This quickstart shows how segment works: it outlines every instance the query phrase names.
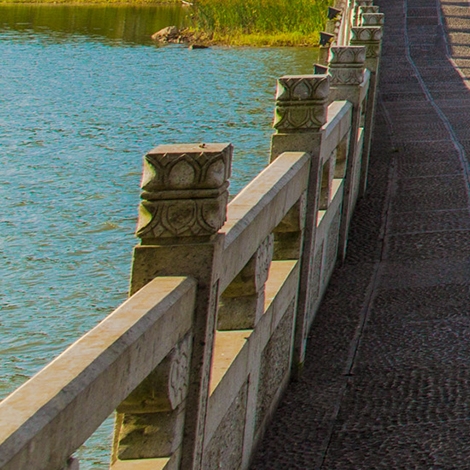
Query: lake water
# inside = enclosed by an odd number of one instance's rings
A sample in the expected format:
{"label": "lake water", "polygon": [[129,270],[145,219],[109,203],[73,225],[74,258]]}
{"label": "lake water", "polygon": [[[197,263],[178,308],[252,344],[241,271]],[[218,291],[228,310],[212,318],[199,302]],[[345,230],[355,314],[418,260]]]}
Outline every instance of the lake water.
{"label": "lake water", "polygon": [[[232,142],[235,147],[231,192],[235,194],[267,164],[276,79],[284,74],[311,73],[315,52],[308,49],[287,49],[215,48],[193,51],[179,45],[156,47],[149,38],[152,33],[168,25],[185,23],[185,10],[177,7],[60,6],[8,5],[0,4],[0,199],[2,209],[0,213],[0,398],[7,395],[120,304],[126,297],[138,204],[142,155],[157,144],[184,142]],[[82,469],[105,468],[109,457],[109,439],[111,424],[107,422],[80,453]]]}

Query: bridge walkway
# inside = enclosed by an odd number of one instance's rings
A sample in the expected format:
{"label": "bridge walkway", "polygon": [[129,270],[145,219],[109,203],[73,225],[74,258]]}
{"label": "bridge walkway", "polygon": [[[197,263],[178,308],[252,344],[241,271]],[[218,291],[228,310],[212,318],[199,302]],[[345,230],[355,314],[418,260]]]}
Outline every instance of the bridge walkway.
{"label": "bridge walkway", "polygon": [[470,468],[470,251],[469,179],[468,169],[470,154],[470,93],[467,83],[470,76],[470,10],[468,2],[451,0],[379,0],[379,5],[386,18],[378,106],[368,193],[357,205],[347,259],[335,272],[310,334],[306,364],[302,378],[291,384],[253,463],[252,469],[449,469]]}

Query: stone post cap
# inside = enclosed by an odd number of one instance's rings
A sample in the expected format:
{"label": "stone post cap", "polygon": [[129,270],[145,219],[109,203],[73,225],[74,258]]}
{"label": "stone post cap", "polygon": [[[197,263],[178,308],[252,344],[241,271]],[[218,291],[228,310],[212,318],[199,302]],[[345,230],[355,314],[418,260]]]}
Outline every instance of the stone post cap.
{"label": "stone post cap", "polygon": [[382,26],[361,26],[359,27],[353,27],[351,30],[352,35],[350,43],[354,45],[364,45],[366,48],[366,59],[377,60],[380,54],[382,35],[383,37],[383,30]]}
{"label": "stone post cap", "polygon": [[356,0],[356,5],[359,7],[373,6],[373,0]]}
{"label": "stone post cap", "polygon": [[353,67],[363,66],[366,58],[366,50],[364,46],[356,45],[358,46],[332,46],[330,49],[330,66]]}
{"label": "stone post cap", "polygon": [[368,42],[380,42],[382,38],[383,34],[383,30],[381,26],[360,26],[358,27],[352,27],[351,30],[352,35],[351,40],[351,44],[356,43],[355,44],[359,43]]}
{"label": "stone post cap", "polygon": [[374,5],[372,6],[364,6],[360,7],[360,12],[361,14],[374,13],[379,13],[379,6],[374,6]]}
{"label": "stone post cap", "polygon": [[361,18],[362,26],[383,26],[384,24],[384,19],[385,15],[382,13],[362,13]]}
{"label": "stone post cap", "polygon": [[[227,184],[230,176],[231,168],[230,164],[232,148],[231,144],[225,143],[196,143],[186,144],[161,145],[151,150],[144,158],[144,171],[141,186],[145,199],[160,199],[159,191],[178,191],[185,190],[218,189]],[[182,196],[188,198],[187,193]]]}
{"label": "stone post cap", "polygon": [[208,143],[190,144],[160,145],[144,156],[144,168],[141,186],[142,190],[137,234],[142,240],[165,238],[210,236],[217,232],[226,220],[226,207],[228,199],[228,188],[233,148],[231,144]]}
{"label": "stone post cap", "polygon": [[335,46],[330,49],[330,66],[329,71],[331,78],[331,86],[346,85],[360,85],[363,81],[366,56],[366,46]]}
{"label": "stone post cap", "polygon": [[314,129],[318,129],[326,123],[329,90],[330,88],[328,74],[319,74],[317,75],[287,75],[280,78],[277,84],[275,118],[273,127],[278,131],[285,132],[300,132]]}

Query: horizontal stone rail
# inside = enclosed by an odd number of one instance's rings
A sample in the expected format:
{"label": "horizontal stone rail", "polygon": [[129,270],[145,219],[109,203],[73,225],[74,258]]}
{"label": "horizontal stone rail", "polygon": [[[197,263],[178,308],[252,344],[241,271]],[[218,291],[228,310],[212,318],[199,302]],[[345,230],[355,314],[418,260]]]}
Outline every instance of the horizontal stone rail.
{"label": "horizontal stone rail", "polygon": [[[195,294],[195,282],[188,278],[157,278],[122,305],[97,326],[71,346],[44,369],[0,403],[0,468],[7,470],[31,469],[40,470],[62,469],[70,456],[99,426],[118,406],[164,359],[191,331]],[[183,401],[185,396],[176,396],[169,391],[173,401]],[[184,353],[189,356],[190,337]],[[185,374],[184,360],[179,364]],[[165,331],[165,336],[160,335],[160,331]],[[176,385],[170,382],[169,387]]]}
{"label": "horizontal stone rail", "polygon": [[313,75],[289,75],[279,78],[269,165],[228,204],[233,145],[213,143],[160,145],[145,155],[137,232],[140,242],[134,249],[129,300],[44,369],[0,404],[0,470],[22,469],[77,470],[80,464],[72,454],[112,412],[116,410],[111,466],[112,470],[179,470],[246,469],[290,378],[301,374],[308,332],[334,269],[346,257],[349,228],[355,205],[366,189],[369,154],[375,108],[383,18],[371,0],[340,0],[330,13],[331,19],[320,56],[324,63],[316,66]]}
{"label": "horizontal stone rail", "polygon": [[[299,273],[299,260],[271,260],[275,254],[274,231],[299,203],[307,188],[310,158],[307,153],[292,152],[283,154],[244,189],[228,206],[227,222],[222,229],[225,239],[220,282],[221,295],[218,312],[204,438],[202,469],[247,467],[255,444],[262,434],[266,420],[288,380],[291,360],[291,341]],[[298,213],[299,225],[304,215]],[[280,341],[272,340],[278,336]]]}
{"label": "horizontal stone rail", "polygon": [[307,187],[310,158],[308,154],[299,152],[285,153],[268,167],[235,197],[228,207],[227,220],[222,229],[225,234],[223,265],[220,281],[220,289],[224,291],[246,264],[269,234],[274,230],[294,205],[300,198]]}

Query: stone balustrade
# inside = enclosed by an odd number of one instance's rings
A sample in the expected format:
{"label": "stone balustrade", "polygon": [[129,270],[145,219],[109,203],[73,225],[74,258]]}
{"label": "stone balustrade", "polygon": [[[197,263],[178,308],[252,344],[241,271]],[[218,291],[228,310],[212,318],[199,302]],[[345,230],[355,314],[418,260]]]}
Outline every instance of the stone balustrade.
{"label": "stone balustrade", "polygon": [[145,156],[137,235],[141,241],[134,251],[130,299],[0,404],[0,470],[77,470],[80,462],[71,455],[115,409],[116,413],[111,469],[118,470],[246,468],[290,378],[301,373],[308,331],[336,264],[346,255],[349,226],[355,204],[366,188],[370,141],[373,121],[383,19],[370,0],[342,1],[336,5],[333,36],[348,34],[347,45],[336,40],[326,45],[327,67],[318,67],[320,74],[283,76],[278,82],[270,164],[228,204],[228,185],[233,147],[229,144],[209,143],[159,146]]}
{"label": "stone balustrade", "polygon": [[[40,372],[0,403],[0,469],[62,469],[68,458],[122,402],[170,354],[174,354],[175,345],[184,343],[188,349],[191,343],[192,316],[195,301],[196,285],[194,280],[181,277],[155,279],[121,306],[96,327],[76,342]],[[171,379],[166,390],[158,390],[160,395],[174,395],[173,401],[185,401],[184,375],[188,373],[188,361],[180,359],[176,374],[171,374]],[[72,458],[65,468],[73,469],[79,464]],[[162,337],[160,331],[166,331]]]}

